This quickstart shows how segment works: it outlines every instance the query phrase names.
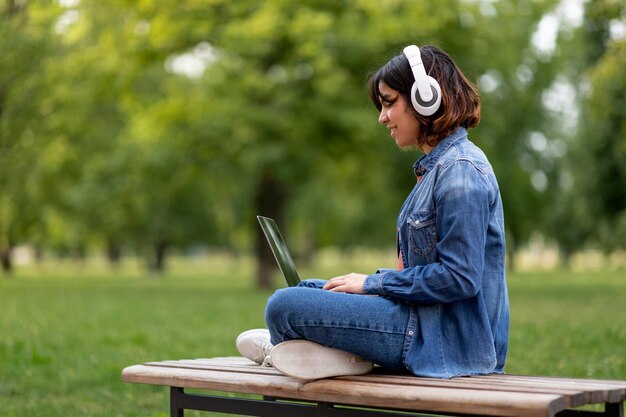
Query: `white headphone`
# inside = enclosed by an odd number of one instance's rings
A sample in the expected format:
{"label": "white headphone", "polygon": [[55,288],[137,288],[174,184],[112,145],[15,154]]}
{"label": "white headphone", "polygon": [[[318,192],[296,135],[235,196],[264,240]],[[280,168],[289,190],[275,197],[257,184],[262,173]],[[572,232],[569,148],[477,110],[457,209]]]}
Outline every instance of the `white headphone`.
{"label": "white headphone", "polygon": [[413,106],[418,113],[425,116],[429,116],[433,114],[439,109],[441,102],[441,89],[439,83],[432,77],[427,75],[421,58],[421,54],[419,48],[413,44],[404,48],[403,52],[409,62],[415,81],[412,86],[411,93],[411,99]]}

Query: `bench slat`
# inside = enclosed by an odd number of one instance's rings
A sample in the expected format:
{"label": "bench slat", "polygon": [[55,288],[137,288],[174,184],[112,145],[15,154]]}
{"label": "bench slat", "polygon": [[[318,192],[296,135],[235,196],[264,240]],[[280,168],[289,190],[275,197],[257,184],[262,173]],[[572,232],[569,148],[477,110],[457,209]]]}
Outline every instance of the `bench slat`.
{"label": "bench slat", "polygon": [[[522,384],[482,381],[479,376],[468,378],[457,378],[450,380],[442,380],[430,378],[406,377],[384,374],[380,374],[372,376],[367,375],[354,377],[338,377],[339,381],[384,383],[394,385],[421,387],[438,387],[495,391],[547,394],[560,395],[564,397],[566,407],[571,408],[595,402],[602,402],[601,397],[596,396],[595,400],[590,393],[578,390],[553,387],[536,387],[526,384]],[[145,365],[154,366],[173,367],[185,369],[207,370],[249,373],[269,375],[282,375],[271,367],[262,367],[252,363],[241,365],[229,365],[217,363],[187,360],[179,361],[150,362]]]}
{"label": "bench slat", "polygon": [[[368,380],[360,381],[356,377],[347,384],[345,380],[338,378],[304,382],[278,374],[264,372],[258,373],[261,368],[257,366],[254,372],[216,370],[208,369],[189,369],[194,364],[177,362],[159,365],[155,363],[128,367],[123,372],[123,381],[130,382],[253,394],[312,401],[324,401],[332,403],[422,411],[528,417],[550,417],[567,406],[563,395],[531,392],[497,391],[459,387],[395,384],[388,381],[384,382]],[[241,361],[237,361],[239,365],[250,366]],[[234,363],[231,361],[224,361],[221,363]]]}
{"label": "bench slat", "polygon": [[[618,402],[626,400],[626,382],[621,381],[574,379],[570,378],[515,375],[485,375],[447,380],[443,380],[428,378],[420,378],[408,375],[399,375],[377,374],[355,377],[360,380],[370,380],[374,377],[376,381],[400,385],[457,387],[463,388],[462,384],[469,385],[474,389],[494,390],[520,392],[556,394],[565,396],[566,407],[577,407],[582,405],[606,402]],[[208,369],[259,373],[280,375],[274,368],[261,367],[246,358],[236,357],[155,362],[148,363],[157,366],[166,366],[189,367],[193,369]],[[352,380],[354,377],[341,377],[345,380]]]}
{"label": "bench slat", "polygon": [[532,377],[516,375],[510,375],[488,375],[480,378],[492,380],[496,382],[510,381],[521,384],[526,384],[534,386],[552,386],[557,385],[574,389],[583,390],[594,394],[594,402],[618,402],[626,400],[626,384],[620,381],[598,380],[591,380],[553,377]]}

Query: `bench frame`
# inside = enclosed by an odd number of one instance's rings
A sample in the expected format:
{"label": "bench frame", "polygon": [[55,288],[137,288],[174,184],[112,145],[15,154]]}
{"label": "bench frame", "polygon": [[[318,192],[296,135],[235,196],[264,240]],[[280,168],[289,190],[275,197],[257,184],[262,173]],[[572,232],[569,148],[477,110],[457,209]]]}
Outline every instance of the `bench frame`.
{"label": "bench frame", "polygon": [[[170,417],[184,417],[184,410],[194,410],[263,417],[289,417],[293,416],[306,417],[431,417],[435,415],[474,417],[480,416],[469,414],[434,414],[430,412],[426,414],[408,412],[404,410],[385,409],[368,407],[359,408],[326,402],[306,402],[299,400],[280,399],[275,397],[263,396],[262,400],[254,399],[185,393],[182,387],[170,387]],[[557,413],[556,417],[624,417],[624,402],[617,403],[606,403],[604,412],[568,409]],[[401,411],[401,413],[396,413],[392,411]]]}

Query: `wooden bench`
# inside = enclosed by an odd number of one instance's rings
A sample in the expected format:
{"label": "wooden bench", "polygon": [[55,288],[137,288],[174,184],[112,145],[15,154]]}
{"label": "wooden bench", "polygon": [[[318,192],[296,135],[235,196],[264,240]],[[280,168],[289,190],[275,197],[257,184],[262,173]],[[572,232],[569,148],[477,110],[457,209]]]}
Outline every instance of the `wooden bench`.
{"label": "wooden bench", "polygon": [[[166,386],[170,387],[170,412],[172,417],[183,417],[185,409],[266,417],[287,416],[302,416],[367,417],[380,416],[393,417],[437,415],[544,417],[597,416],[623,417],[626,394],[626,381],[597,380],[513,375],[491,375],[457,378],[446,380],[386,374],[376,368],[372,373],[361,376],[331,378],[308,382],[298,380],[282,375],[272,368],[262,367],[242,357],[152,362],[125,368],[122,373],[123,381]],[[227,393],[256,394],[259,399],[237,397],[231,395],[203,395],[185,392],[186,387]],[[604,404],[604,412],[578,408],[590,404]]]}

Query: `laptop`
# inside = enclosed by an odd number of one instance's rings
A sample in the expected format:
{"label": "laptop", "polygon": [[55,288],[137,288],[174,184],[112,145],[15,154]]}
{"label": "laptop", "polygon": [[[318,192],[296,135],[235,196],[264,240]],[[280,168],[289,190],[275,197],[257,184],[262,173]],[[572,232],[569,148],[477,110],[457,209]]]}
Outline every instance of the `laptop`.
{"label": "laptop", "polygon": [[284,241],[276,223],[273,219],[261,216],[257,216],[258,220],[271,249],[272,252],[285,279],[289,286],[296,286],[300,281],[294,262]]}

